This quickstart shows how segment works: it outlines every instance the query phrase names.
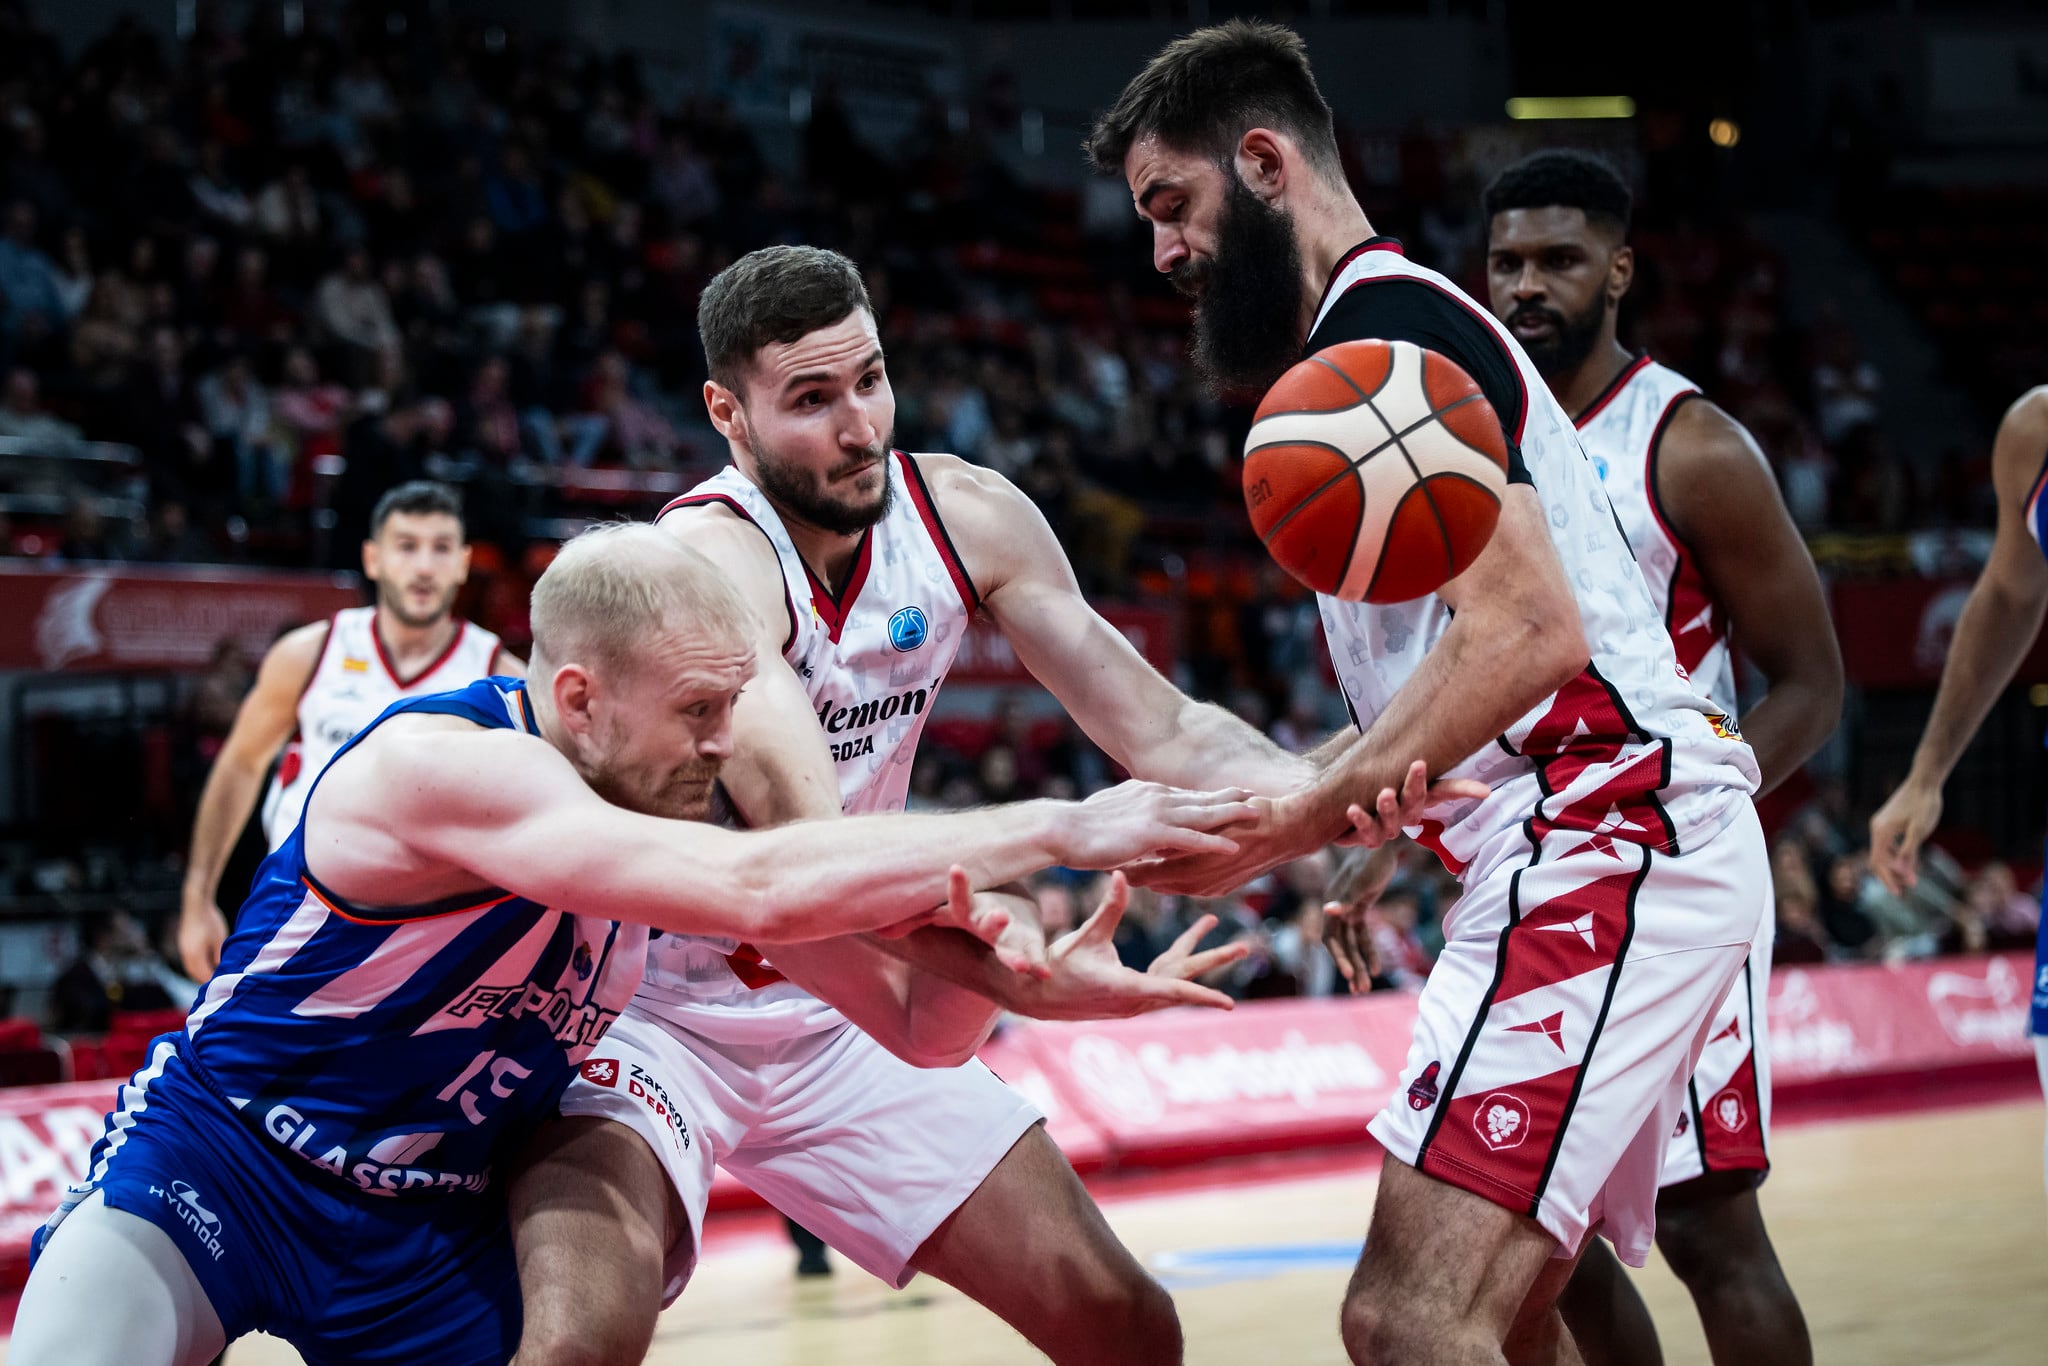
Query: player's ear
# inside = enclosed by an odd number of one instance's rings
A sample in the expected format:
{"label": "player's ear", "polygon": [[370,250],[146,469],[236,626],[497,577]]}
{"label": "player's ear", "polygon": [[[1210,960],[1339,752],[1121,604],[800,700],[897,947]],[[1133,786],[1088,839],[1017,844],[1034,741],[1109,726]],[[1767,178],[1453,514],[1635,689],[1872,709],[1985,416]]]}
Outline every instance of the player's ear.
{"label": "player's ear", "polygon": [[571,663],[557,668],[552,683],[552,693],[557,715],[574,735],[587,735],[592,727],[591,712],[595,689],[588,671],[582,665]]}
{"label": "player's ear", "polygon": [[1623,244],[1615,252],[1610,265],[1607,287],[1607,299],[1616,306],[1632,285],[1635,259],[1631,245]]}
{"label": "player's ear", "polygon": [[367,537],[361,544],[361,559],[365,577],[373,581],[379,576],[379,556],[376,540]]}
{"label": "player's ear", "polygon": [[1291,140],[1271,129],[1256,127],[1247,131],[1239,141],[1234,160],[1235,168],[1246,188],[1270,202],[1285,188],[1289,155],[1300,155]]}
{"label": "player's ear", "polygon": [[729,440],[744,440],[744,434],[739,397],[715,379],[707,379],[702,390],[708,417],[715,429]]}

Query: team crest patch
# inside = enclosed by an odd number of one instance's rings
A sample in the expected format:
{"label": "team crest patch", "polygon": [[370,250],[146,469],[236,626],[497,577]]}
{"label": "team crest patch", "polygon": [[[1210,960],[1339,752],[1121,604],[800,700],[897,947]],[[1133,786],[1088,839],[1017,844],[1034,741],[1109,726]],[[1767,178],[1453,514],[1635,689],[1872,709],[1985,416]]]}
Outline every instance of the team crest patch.
{"label": "team crest patch", "polygon": [[1710,1105],[1710,1112],[1721,1126],[1729,1133],[1740,1133],[1748,1124],[1748,1115],[1741,1096],[1735,1089],[1729,1088],[1718,1094]]}
{"label": "team crest patch", "polygon": [[1494,1092],[1481,1101],[1473,1116],[1473,1126],[1480,1137],[1492,1151],[1499,1151],[1518,1146],[1526,1139],[1528,1128],[1528,1110],[1525,1103],[1510,1093]]}
{"label": "team crest patch", "polygon": [[591,1058],[582,1064],[580,1072],[583,1079],[592,1084],[609,1088],[615,1087],[619,1077],[619,1065],[617,1061],[609,1058]]}
{"label": "team crest patch", "polygon": [[1440,1095],[1438,1079],[1441,1067],[1441,1060],[1433,1060],[1409,1086],[1406,1093],[1411,1108],[1417,1111],[1425,1110],[1436,1103]]}
{"label": "team crest patch", "polygon": [[926,641],[929,629],[927,618],[920,607],[910,606],[898,610],[889,620],[888,628],[890,643],[898,652],[908,652],[917,649]]}

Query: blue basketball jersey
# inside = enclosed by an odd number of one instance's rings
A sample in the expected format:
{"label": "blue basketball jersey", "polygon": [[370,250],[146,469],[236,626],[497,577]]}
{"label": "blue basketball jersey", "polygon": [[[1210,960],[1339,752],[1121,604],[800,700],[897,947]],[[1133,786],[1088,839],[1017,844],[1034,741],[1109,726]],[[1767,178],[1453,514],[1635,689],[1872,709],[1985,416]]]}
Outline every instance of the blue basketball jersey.
{"label": "blue basketball jersey", "polygon": [[[183,1048],[197,1076],[269,1143],[368,1193],[401,1194],[483,1189],[500,1139],[521,1140],[551,1113],[575,1070],[634,993],[646,958],[646,928],[539,905],[501,889],[398,908],[358,908],[320,885],[304,861],[305,818],[261,866],[217,969],[187,1019]],[[482,726],[538,733],[523,681],[486,678],[459,690],[396,702],[335,755],[336,763],[385,721],[402,713],[454,714]]]}

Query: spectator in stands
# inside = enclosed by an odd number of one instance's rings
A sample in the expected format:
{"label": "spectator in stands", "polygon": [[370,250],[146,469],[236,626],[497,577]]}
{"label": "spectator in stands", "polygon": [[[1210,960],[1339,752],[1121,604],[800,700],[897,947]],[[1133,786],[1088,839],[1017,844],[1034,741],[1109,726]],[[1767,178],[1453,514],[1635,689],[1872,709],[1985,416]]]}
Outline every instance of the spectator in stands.
{"label": "spectator in stands", "polygon": [[245,245],[236,255],[233,278],[223,292],[218,308],[218,324],[240,345],[286,341],[298,316],[269,281],[269,255],[260,245]]}
{"label": "spectator in stands", "polygon": [[354,400],[347,388],[324,381],[312,352],[304,346],[294,346],[286,353],[281,381],[272,401],[280,430],[293,453],[294,470],[304,471],[314,457],[336,454],[340,449],[340,432],[350,417]]}
{"label": "spectator in stands", "polygon": [[105,1033],[115,1010],[161,1010],[191,999],[197,986],[174,973],[152,949],[138,921],[123,911],[87,917],[82,926],[80,952],[58,975],[52,989],[52,1028],[59,1033]]}
{"label": "spectator in stands", "polygon": [[401,338],[388,297],[373,271],[368,251],[358,243],[344,248],[336,268],[321,281],[313,302],[313,317],[327,337],[341,344],[352,356],[346,363],[354,374],[367,374],[380,354],[396,351]]}
{"label": "spectator in stands", "polygon": [[67,327],[75,323],[85,310],[94,288],[94,274],[89,241],[84,227],[74,224],[64,230],[58,259],[53,263],[53,277]]}
{"label": "spectator in stands", "polygon": [[40,382],[35,371],[24,366],[15,366],[7,372],[4,387],[0,387],[0,436],[29,444],[41,449],[59,449],[76,444],[83,435],[78,427],[48,413],[41,405]]}
{"label": "spectator in stands", "polygon": [[157,502],[149,517],[147,539],[134,558],[139,560],[165,564],[198,564],[217,559],[217,555],[208,539],[192,525],[186,505],[175,497],[166,497]]}
{"label": "spectator in stands", "polygon": [[0,311],[0,330],[17,352],[36,352],[66,329],[69,319],[54,263],[36,244],[37,222],[35,205],[25,199],[16,199],[5,206],[4,235],[0,235],[0,300],[4,300],[4,311]]}
{"label": "spectator in stands", "polygon": [[599,356],[586,390],[584,413],[603,418],[607,423],[602,452],[633,468],[672,469],[679,444],[674,430],[661,414],[631,393],[632,369],[624,355],[614,349]]}
{"label": "spectator in stands", "polygon": [[231,353],[218,369],[201,379],[195,392],[203,423],[213,441],[216,458],[233,464],[236,492],[245,505],[255,501],[269,508],[282,502],[290,480],[290,453],[273,428],[273,416],[269,392],[255,375],[247,354]]}
{"label": "spectator in stands", "polygon": [[517,459],[522,451],[520,418],[509,396],[509,369],[501,356],[488,356],[477,364],[468,390],[455,408],[454,446],[465,454],[502,467]]}
{"label": "spectator in stands", "polygon": [[1855,332],[1841,316],[1836,304],[1824,304],[1814,338],[1816,357],[1811,379],[1821,438],[1831,444],[1842,442],[1856,428],[1873,425],[1879,420],[1880,375],[1875,366],[1862,356]]}
{"label": "spectator in stands", "polygon": [[212,443],[184,368],[185,348],[175,328],[162,324],[149,329],[144,349],[131,360],[117,397],[106,413],[106,435],[134,445],[143,452],[155,482],[176,487],[201,507],[218,500],[232,484],[233,468],[213,459]]}
{"label": "spectator in stands", "polygon": [[1380,970],[1373,980],[1374,987],[1418,992],[1434,964],[1419,934],[1421,899],[1415,885],[1396,880],[1367,912],[1366,923]]}
{"label": "spectator in stands", "polygon": [[238,231],[247,227],[254,219],[255,209],[249,198],[229,173],[225,146],[216,139],[208,139],[201,144],[198,161],[188,182],[190,192],[201,213],[219,229]]}

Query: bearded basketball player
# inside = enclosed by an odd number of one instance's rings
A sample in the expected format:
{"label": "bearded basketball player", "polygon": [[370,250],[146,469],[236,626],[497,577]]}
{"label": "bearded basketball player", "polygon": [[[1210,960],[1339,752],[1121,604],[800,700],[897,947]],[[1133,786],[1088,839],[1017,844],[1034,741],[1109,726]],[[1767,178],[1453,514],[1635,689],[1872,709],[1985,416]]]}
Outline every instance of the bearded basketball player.
{"label": "bearded basketball player", "polygon": [[1395,606],[1321,600],[1331,657],[1360,729],[1317,753],[1322,771],[1302,792],[1273,800],[1234,856],[1173,861],[1153,880],[1193,890],[1224,886],[1326,841],[1346,825],[1346,809],[1420,755],[1431,772],[1485,782],[1489,796],[1432,801],[1411,825],[1463,883],[1440,960],[1424,986],[1405,1073],[1371,1129],[1387,1150],[1365,1247],[1342,1306],[1341,1335],[1354,1362],[1578,1361],[1554,1303],[1591,1231],[1639,1266],[1651,1246],[1659,1168],[1714,1012],[1736,979],[1770,902],[1766,852],[1751,797],[1760,781],[1753,753],[1685,675],[1578,433],[1514,335],[1448,279],[1409,260],[1399,242],[1376,234],[1345,181],[1332,122],[1299,36],[1278,25],[1233,21],[1169,43],[1099,119],[1087,148],[1098,171],[1122,175],[1152,236],[1154,265],[1195,301],[1195,358],[1217,387],[1255,396],[1306,355],[1354,338],[1405,339],[1456,361],[1487,394],[1511,456],[1498,528],[1474,564],[1433,594]]}

